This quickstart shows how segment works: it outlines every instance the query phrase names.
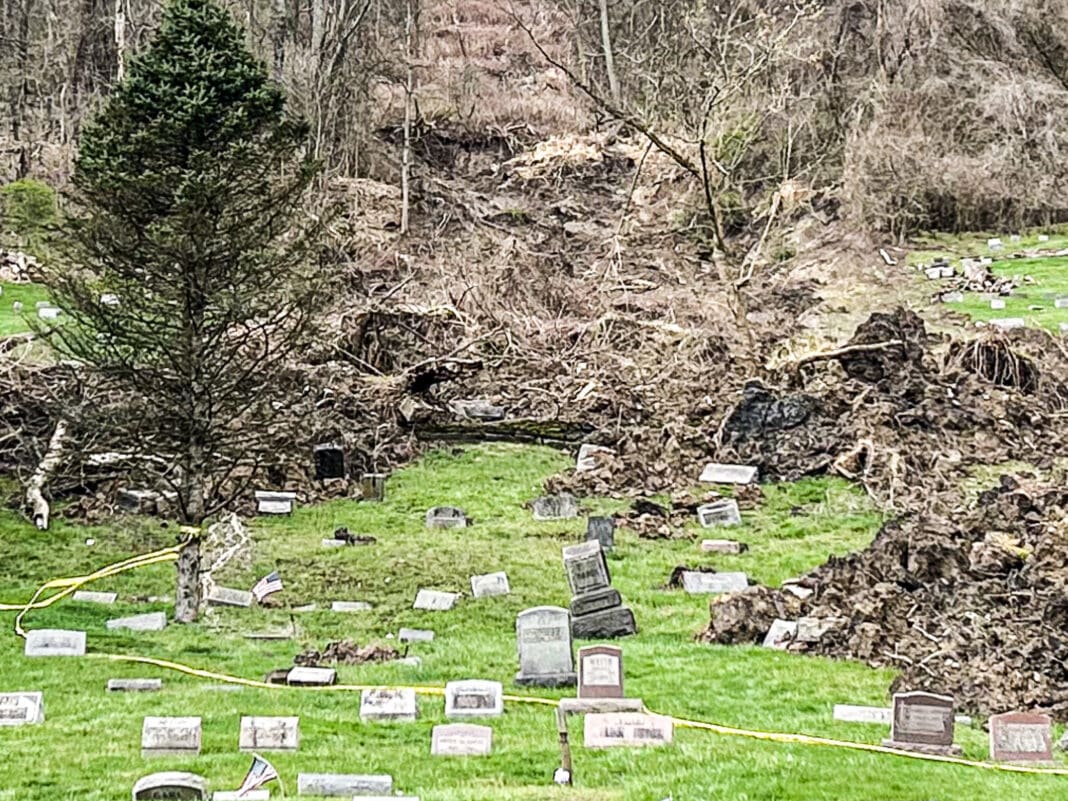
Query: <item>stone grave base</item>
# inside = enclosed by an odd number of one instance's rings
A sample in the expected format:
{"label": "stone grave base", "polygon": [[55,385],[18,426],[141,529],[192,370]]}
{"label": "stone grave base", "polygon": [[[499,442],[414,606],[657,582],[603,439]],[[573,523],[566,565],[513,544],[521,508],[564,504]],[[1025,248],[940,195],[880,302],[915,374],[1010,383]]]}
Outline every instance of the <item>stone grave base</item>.
{"label": "stone grave base", "polygon": [[572,634],[575,639],[609,639],[633,635],[637,633],[636,622],[632,611],[624,606],[614,608],[578,617],[572,618]]}
{"label": "stone grave base", "polygon": [[923,744],[897,742],[889,739],[883,739],[882,745],[889,748],[926,754],[945,756],[961,756],[963,752],[961,747],[957,745],[944,746]]}
{"label": "stone grave base", "polygon": [[521,686],[531,686],[551,688],[577,686],[577,672],[569,672],[567,673],[532,675],[528,676],[521,673],[517,674],[515,678],[515,684]]}
{"label": "stone grave base", "polygon": [[622,600],[620,593],[612,587],[594,592],[573,596],[570,605],[570,610],[572,617],[579,617],[621,606]]}

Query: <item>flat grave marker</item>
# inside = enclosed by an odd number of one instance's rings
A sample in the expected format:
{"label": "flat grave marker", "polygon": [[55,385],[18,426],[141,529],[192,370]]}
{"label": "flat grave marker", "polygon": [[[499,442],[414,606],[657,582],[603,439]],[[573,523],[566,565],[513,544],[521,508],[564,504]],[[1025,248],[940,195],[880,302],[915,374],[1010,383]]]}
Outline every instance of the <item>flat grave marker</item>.
{"label": "flat grave marker", "polygon": [[207,780],[199,775],[186,772],[167,771],[147,775],[139,779],[133,786],[132,795],[133,801],[154,801],[166,799],[168,801],[205,801],[207,797]]}
{"label": "flat grave marker", "polygon": [[113,592],[99,592],[80,590],[72,594],[71,600],[76,602],[91,603],[110,605],[115,603],[117,599],[117,593]]}
{"label": "flat grave marker", "polygon": [[244,590],[219,586],[214,586],[209,592],[207,599],[208,605],[247,608],[252,607],[253,597],[251,592]]}
{"label": "flat grave marker", "polygon": [[1001,318],[991,319],[989,322],[990,325],[1004,331],[1026,328],[1026,321],[1022,318],[1016,318]]}
{"label": "flat grave marker", "polygon": [[333,601],[331,607],[331,611],[338,613],[351,613],[356,612],[371,611],[373,608],[370,603],[363,601]]}
{"label": "flat grave marker", "polygon": [[467,519],[463,510],[454,507],[444,506],[430,508],[426,513],[425,522],[427,528],[440,529],[463,528],[467,527]]}
{"label": "flat grave marker", "polygon": [[597,645],[580,648],[578,652],[578,698],[624,698],[623,663],[622,649],[614,646]]}
{"label": "flat grave marker", "polygon": [[1001,298],[995,298],[990,300],[990,306],[991,310],[1006,310],[1006,301]]}
{"label": "flat grave marker", "polygon": [[422,642],[429,642],[435,640],[435,632],[432,630],[405,628],[401,628],[398,634],[398,639],[401,643]]}
{"label": "flat grave marker", "polygon": [[167,625],[166,612],[155,612],[108,620],[106,624],[107,630],[127,630],[143,632],[150,632],[163,631]]}
{"label": "flat grave marker", "polygon": [[791,621],[780,619],[776,619],[772,624],[763,642],[764,647],[782,650],[786,650],[792,642],[796,639],[798,627],[797,621]]}
{"label": "flat grave marker", "polygon": [[107,692],[157,692],[162,690],[163,683],[161,679],[133,678],[131,679],[119,678],[109,679],[106,686]]}
{"label": "flat grave marker", "polygon": [[308,667],[294,667],[287,672],[286,683],[292,686],[330,686],[337,684],[337,674],[336,669],[330,668]]}
{"label": "flat grave marker", "polygon": [[990,757],[993,761],[1018,763],[1029,762],[1052,762],[1052,745],[1051,716],[1034,713],[1005,713],[993,716],[989,720]]}
{"label": "flat grave marker", "polygon": [[43,696],[43,692],[9,692],[0,694],[0,727],[42,724],[45,719]]}
{"label": "flat grave marker", "polygon": [[571,617],[567,609],[556,607],[545,606],[526,609],[518,615],[516,623],[517,643],[520,670],[515,680],[518,685],[550,687],[573,686],[576,681],[572,646]]}
{"label": "flat grave marker", "polygon": [[744,543],[732,540],[710,539],[701,541],[700,550],[704,552],[713,553],[730,554],[735,555],[740,554],[748,550],[748,546]]}
{"label": "flat grave marker", "polygon": [[298,795],[304,795],[328,797],[346,797],[374,795],[392,795],[393,780],[391,775],[311,773],[298,773]]}
{"label": "flat grave marker", "polygon": [[616,451],[606,447],[585,443],[580,446],[576,463],[576,472],[587,472],[595,470],[600,464],[601,457],[610,458],[616,456]]}
{"label": "flat grave marker", "polygon": [[532,502],[533,515],[534,521],[547,521],[574,518],[578,516],[578,502],[576,497],[568,493],[562,493],[557,495],[539,497]]}
{"label": "flat grave marker", "polygon": [[164,717],[146,716],[143,721],[141,750],[143,756],[188,755],[198,755],[201,748],[202,726],[200,717]]}
{"label": "flat grave marker", "polygon": [[742,520],[737,501],[731,497],[700,506],[697,510],[697,515],[700,525],[705,528],[740,525]]}
{"label": "flat grave marker", "polygon": [[239,794],[239,791],[215,791],[212,795],[212,801],[269,801],[271,792],[267,789],[259,789],[257,790],[252,790]]}
{"label": "flat grave marker", "polygon": [[480,680],[449,681],[445,688],[445,714],[446,718],[496,717],[503,714],[503,688],[500,682]]}
{"label": "flat grave marker", "polygon": [[460,597],[459,593],[446,592],[428,589],[420,588],[417,593],[413,608],[418,610],[431,611],[448,611],[454,608],[457,601]]}
{"label": "flat grave marker", "polygon": [[292,513],[297,493],[291,492],[269,491],[255,491],[255,497],[257,504],[257,510],[258,514],[281,515],[288,515]]}
{"label": "flat grave marker", "polygon": [[86,633],[82,631],[55,629],[39,629],[26,632],[24,655],[28,657],[71,656],[84,656],[86,652]]}
{"label": "flat grave marker", "polygon": [[364,721],[412,722],[417,719],[418,713],[415,689],[394,689],[380,688],[376,689],[362,690],[359,717]]}
{"label": "flat grave marker", "polygon": [[506,595],[510,594],[510,586],[506,572],[496,572],[488,574],[471,576],[472,595],[476,598],[481,598]]}
{"label": "flat grave marker", "polygon": [[635,713],[593,713],[585,715],[584,726],[584,745],[589,748],[660,746],[673,743],[673,720],[666,716]]}
{"label": "flat grave marker", "polygon": [[746,485],[756,481],[758,474],[758,468],[753,466],[713,463],[709,463],[703,470],[699,478],[700,483]]}
{"label": "flat grave marker", "polygon": [[741,592],[748,588],[748,576],[743,572],[718,572],[714,573],[697,571],[683,571],[682,576],[682,589],[689,594],[716,594],[736,592]]}
{"label": "flat grave marker", "polygon": [[431,755],[436,756],[450,756],[461,757],[489,755],[492,751],[492,727],[472,724],[444,724],[434,726],[432,733]]}
{"label": "flat grave marker", "polygon": [[271,751],[290,751],[297,750],[299,746],[299,717],[277,717],[243,716],[240,723],[239,750],[244,751],[266,750]]}
{"label": "flat grave marker", "polygon": [[833,719],[837,721],[873,724],[892,725],[892,712],[891,708],[861,706],[841,704],[836,704],[833,709]]}

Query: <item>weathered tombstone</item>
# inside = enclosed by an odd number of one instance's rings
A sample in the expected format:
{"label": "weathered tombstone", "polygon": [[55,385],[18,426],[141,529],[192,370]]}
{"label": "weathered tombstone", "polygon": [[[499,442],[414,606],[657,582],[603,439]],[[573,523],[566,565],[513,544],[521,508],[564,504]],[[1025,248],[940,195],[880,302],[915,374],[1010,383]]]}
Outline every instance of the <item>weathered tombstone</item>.
{"label": "weathered tombstone", "polygon": [[331,607],[331,611],[335,612],[344,613],[371,611],[373,608],[370,603],[363,601],[333,601]]}
{"label": "weathered tombstone", "polygon": [[485,421],[489,422],[502,420],[505,416],[505,407],[496,405],[484,400],[472,399],[451,400],[448,405],[451,412],[459,418]]}
{"label": "weathered tombstone", "polygon": [[987,247],[992,251],[999,251],[1003,249],[1003,241],[999,238],[991,238],[987,240]]}
{"label": "weathered tombstone", "polygon": [[200,776],[186,772],[168,771],[148,775],[141,778],[133,785],[132,795],[133,801],[207,801],[207,780]]}
{"label": "weathered tombstone", "polygon": [[117,599],[117,593],[111,592],[98,592],[79,590],[71,595],[71,600],[78,602],[102,604],[109,605],[114,604]]}
{"label": "weathered tombstone", "polygon": [[1021,235],[1017,234],[1010,235],[1010,239],[1012,243],[1016,244],[1021,242]]}
{"label": "weathered tombstone", "polygon": [[212,801],[269,801],[270,797],[270,791],[266,789],[243,791],[216,791],[211,795]]}
{"label": "weathered tombstone", "polygon": [[998,318],[989,320],[989,325],[1004,331],[1018,329],[1026,328],[1026,321],[1022,318]]}
{"label": "weathered tombstone", "polygon": [[346,797],[374,795],[391,795],[393,786],[392,775],[340,774],[321,774],[299,773],[298,778],[298,794],[303,795],[327,797]]}
{"label": "weathered tombstone", "polygon": [[244,590],[219,586],[215,586],[211,588],[207,598],[208,605],[219,606],[227,606],[245,608],[252,607],[253,596],[251,592]]}
{"label": "weathered tombstone", "polygon": [[146,716],[143,721],[141,751],[143,756],[182,755],[198,755],[201,748],[201,717],[160,717]]}
{"label": "weathered tombstone", "polygon": [[38,724],[44,722],[45,716],[42,692],[12,692],[10,693],[0,693],[0,727]]}
{"label": "weathered tombstone", "polygon": [[384,501],[386,482],[388,478],[388,474],[378,473],[364,473],[361,478],[361,495],[363,500],[371,502],[380,502]]}
{"label": "weathered tombstone", "polygon": [[1068,309],[1068,297],[1057,297],[1054,303],[1056,309]]}
{"label": "weathered tombstone", "polygon": [[330,668],[306,667],[294,667],[288,671],[285,683],[292,686],[330,686],[337,684],[337,674],[336,669]]}
{"label": "weathered tombstone", "polygon": [[992,716],[989,720],[990,755],[992,760],[1002,762],[1052,762],[1052,742],[1051,719],[1048,715],[1033,713],[1006,713]]}
{"label": "weathered tombstone", "polygon": [[594,540],[563,548],[563,559],[569,585],[573,594],[578,596],[610,587],[611,582],[606,561],[599,541]]}
{"label": "weathered tombstone", "polygon": [[700,546],[700,550],[704,552],[727,554],[731,554],[735,555],[740,554],[748,550],[748,546],[744,543],[731,540],[718,540],[706,539],[701,542]]}
{"label": "weathered tombstone", "polygon": [[479,680],[449,681],[445,688],[445,717],[450,718],[495,717],[503,715],[503,688],[500,682]]}
{"label": "weathered tombstone", "polygon": [[432,741],[431,752],[432,756],[482,756],[489,755],[492,750],[492,729],[487,726],[468,724],[444,724],[434,726],[432,733]]}
{"label": "weathered tombstone", "polygon": [[292,514],[296,493],[291,492],[261,491],[255,491],[255,497],[257,504],[257,510],[259,514],[286,515]]}
{"label": "weathered tombstone", "polygon": [[107,630],[154,631],[163,631],[167,625],[166,612],[156,612],[109,620],[105,622]]}
{"label": "weathered tombstone", "polygon": [[744,485],[752,483],[757,480],[758,468],[752,466],[710,463],[704,469],[699,478],[700,482],[704,483]]}
{"label": "weathered tombstone", "polygon": [[897,262],[889,253],[886,249],[880,247],[879,253],[884,262],[885,266],[896,266]]}
{"label": "weathered tombstone", "polygon": [[586,541],[596,541],[600,543],[603,551],[610,552],[614,549],[614,535],[616,527],[614,518],[610,517],[599,517],[588,517],[586,533],[585,537]]}
{"label": "weathered tombstone", "polygon": [[941,278],[942,270],[940,266],[932,266],[924,270],[926,277],[930,280],[936,280]]}
{"label": "weathered tombstone", "polygon": [[892,725],[892,712],[891,708],[859,706],[840,704],[835,704],[833,712],[833,720],[847,722]]}
{"label": "weathered tombstone", "polygon": [[418,716],[416,696],[414,689],[394,689],[381,688],[361,691],[360,718],[365,721],[411,722],[416,720]]}
{"label": "weathered tombstone", "polygon": [[510,588],[508,578],[505,572],[497,572],[489,574],[471,576],[472,595],[477,598],[506,595],[510,594]]}
{"label": "weathered tombstone", "polygon": [[243,716],[240,723],[239,750],[244,751],[272,750],[281,751],[297,750],[299,746],[299,717],[269,717]]}
{"label": "weathered tombstone", "polygon": [[109,679],[106,686],[107,692],[156,692],[162,690],[162,679],[135,679]]}
{"label": "weathered tombstone", "polygon": [[941,299],[943,303],[962,303],[964,300],[964,295],[960,292],[948,292],[942,294]]}
{"label": "weathered tombstone", "polygon": [[990,300],[990,308],[993,310],[1004,310],[1006,307],[1006,301],[1001,298],[995,298]]}
{"label": "weathered tombstone", "polygon": [[347,478],[348,474],[344,449],[341,445],[334,443],[316,445],[313,450],[316,478],[321,481]]}
{"label": "weathered tombstone", "polygon": [[944,755],[960,753],[960,747],[953,745],[954,725],[954,702],[952,697],[920,692],[894,694],[891,737],[883,743],[890,747]]}
{"label": "weathered tombstone", "polygon": [[673,740],[673,722],[670,717],[658,715],[629,713],[593,713],[585,716],[584,727],[584,745],[589,748],[656,746],[670,744]]}
{"label": "weathered tombstone", "polygon": [[742,521],[737,501],[731,497],[700,506],[697,510],[697,515],[700,525],[705,528],[739,525]]}
{"label": "weathered tombstone", "polygon": [[784,581],[781,588],[783,592],[787,592],[801,600],[806,600],[814,595],[815,590],[800,583],[800,578]]}
{"label": "weathered tombstone", "polygon": [[611,458],[617,454],[613,449],[601,446],[590,444],[582,444],[579,450],[576,463],[576,472],[587,472],[595,470],[599,466],[601,456]]}
{"label": "weathered tombstone", "polygon": [[788,647],[796,638],[798,625],[796,621],[792,621],[776,619],[772,624],[763,642],[764,647],[782,650],[786,650]]}
{"label": "weathered tombstone", "polygon": [[448,611],[454,608],[457,601],[460,597],[459,593],[444,592],[435,590],[420,588],[417,593],[413,608],[418,610],[435,611]]}
{"label": "weathered tombstone", "polygon": [[574,667],[570,615],[566,609],[544,606],[525,610],[518,615],[516,624],[518,653],[520,669],[515,680],[518,685],[549,687],[573,686],[577,678]]}
{"label": "weathered tombstone", "polygon": [[427,528],[435,529],[464,528],[467,526],[467,520],[464,511],[454,507],[441,506],[439,507],[434,507],[427,511],[425,520]]}
{"label": "weathered tombstone", "polygon": [[685,592],[692,594],[715,594],[735,592],[741,592],[748,588],[748,576],[742,572],[719,572],[683,571],[682,576],[682,586]]}
{"label": "weathered tombstone", "polygon": [[581,647],[578,652],[578,698],[624,698],[624,691],[622,656],[622,649],[612,646],[598,646]]}
{"label": "weathered tombstone", "polygon": [[67,656],[83,656],[86,652],[86,633],[82,631],[51,629],[40,629],[26,632],[24,655],[28,657]]}
{"label": "weathered tombstone", "polygon": [[325,538],[321,540],[321,546],[325,548],[343,548],[348,546],[348,542],[340,539]]}
{"label": "weathered tombstone", "polygon": [[433,641],[436,633],[432,630],[405,628],[401,628],[398,634],[398,639],[401,643],[420,642],[426,642]]}
{"label": "weathered tombstone", "polygon": [[578,502],[575,496],[568,493],[563,493],[556,495],[539,497],[533,501],[532,505],[534,521],[545,521],[576,518],[578,514]]}

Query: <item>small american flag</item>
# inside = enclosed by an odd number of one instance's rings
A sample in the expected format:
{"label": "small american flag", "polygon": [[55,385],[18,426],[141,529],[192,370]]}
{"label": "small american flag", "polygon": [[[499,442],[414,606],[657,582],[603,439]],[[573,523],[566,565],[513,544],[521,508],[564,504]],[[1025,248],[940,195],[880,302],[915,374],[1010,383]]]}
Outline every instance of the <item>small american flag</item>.
{"label": "small american flag", "polygon": [[242,797],[247,793],[279,778],[279,774],[268,761],[258,755],[254,754],[254,760],[241,786],[237,792],[237,797]]}
{"label": "small american flag", "polygon": [[250,590],[258,602],[263,600],[267,596],[283,589],[283,583],[278,572],[276,571],[264,577]]}

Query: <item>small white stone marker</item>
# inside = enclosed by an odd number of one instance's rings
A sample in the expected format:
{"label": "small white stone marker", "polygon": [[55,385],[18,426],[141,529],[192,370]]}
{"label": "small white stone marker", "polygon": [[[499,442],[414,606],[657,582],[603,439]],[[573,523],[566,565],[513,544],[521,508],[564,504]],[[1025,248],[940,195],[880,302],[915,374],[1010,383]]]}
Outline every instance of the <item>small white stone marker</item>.
{"label": "small white stone marker", "polygon": [[579,450],[576,465],[576,472],[588,472],[596,469],[599,464],[599,454],[609,458],[616,455],[616,451],[610,448],[591,444],[582,444]]}
{"label": "small white stone marker", "polygon": [[728,554],[742,554],[746,549],[745,544],[734,540],[726,540],[706,539],[701,542],[700,546],[700,550],[704,552]]}
{"label": "small white stone marker", "polygon": [[999,238],[992,238],[987,240],[987,246],[990,250],[995,251],[1003,249],[1003,241]]}
{"label": "small white stone marker", "polygon": [[955,274],[955,268],[951,265],[943,265],[940,269],[940,278],[952,278]]}
{"label": "small white stone marker", "polygon": [[737,501],[731,497],[697,507],[697,513],[698,521],[702,527],[707,528],[726,526],[740,525],[742,520]]}
{"label": "small white stone marker", "polygon": [[247,791],[241,794],[237,791],[215,791],[212,796],[212,801],[269,801],[270,797],[270,791],[266,789],[255,790]]}
{"label": "small white stone marker", "polygon": [[253,599],[252,593],[245,590],[216,586],[210,592],[207,598],[208,605],[221,606],[228,606],[246,608],[251,607]]}
{"label": "small white stone marker", "polygon": [[40,629],[26,632],[25,647],[24,655],[28,657],[67,656],[83,656],[86,652],[86,633],[82,631],[51,629]]}
{"label": "small white stone marker", "polygon": [[763,646],[770,648],[781,650],[786,650],[796,637],[798,628],[798,621],[789,621],[780,619],[776,619],[769,630],[763,642]]}
{"label": "small white stone marker", "polygon": [[1049,242],[1050,240],[1050,236],[1046,234],[1042,234],[1038,235],[1038,241],[1042,243]]}
{"label": "small white stone marker", "polygon": [[960,303],[964,301],[964,295],[960,292],[950,292],[942,295],[942,303]]}
{"label": "small white stone marker", "polygon": [[31,725],[43,723],[45,719],[43,696],[43,692],[13,692],[9,693],[0,693],[0,727]]}
{"label": "small white stone marker", "polygon": [[503,687],[500,682],[479,680],[449,681],[445,688],[445,717],[450,718],[497,717],[503,714]]}
{"label": "small white stone marker", "polygon": [[470,724],[445,724],[435,726],[432,731],[431,756],[486,756],[492,752],[492,727]]}
{"label": "small white stone marker", "polygon": [[692,594],[716,594],[736,592],[742,592],[748,588],[748,576],[743,572],[720,572],[714,573],[695,571],[684,571],[682,575],[682,585],[685,592]]}
{"label": "small white stone marker", "polygon": [[155,692],[161,690],[163,683],[161,679],[112,679],[108,680],[107,687],[107,692]]}
{"label": "small white stone marker", "polygon": [[459,593],[444,592],[440,591],[420,588],[417,593],[413,608],[418,610],[435,611],[447,611],[452,610],[460,596]]}
{"label": "small white stone marker", "polygon": [[350,798],[371,795],[391,795],[393,790],[393,780],[391,775],[336,774],[317,774],[299,773],[298,778],[298,795],[306,795],[328,797],[346,796]]}
{"label": "small white stone marker", "polygon": [[202,726],[200,717],[162,717],[146,716],[143,722],[141,747],[143,756],[166,755],[194,755],[199,754],[201,747]]}
{"label": "small white stone marker", "polygon": [[832,718],[837,721],[873,724],[890,725],[892,720],[892,710],[888,708],[835,704]]}
{"label": "small white stone marker", "polygon": [[591,748],[656,746],[671,744],[673,740],[673,722],[670,717],[658,715],[631,713],[594,713],[585,715],[584,726],[584,747]]}
{"label": "small white stone marker", "polygon": [[752,483],[757,480],[758,468],[751,466],[711,463],[706,465],[698,480],[703,483],[726,484],[744,485]]}
{"label": "small white stone marker", "polygon": [[38,309],[38,317],[43,320],[55,320],[59,318],[61,311],[59,308],[49,306]]}
{"label": "small white stone marker", "polygon": [[1068,297],[1059,297],[1055,299],[1054,305],[1056,309],[1068,309]]}
{"label": "small white stone marker", "polygon": [[435,633],[433,630],[401,628],[398,634],[398,639],[401,643],[420,642],[426,642],[433,641],[435,637]]}
{"label": "small white stone marker", "polygon": [[1001,298],[995,298],[990,300],[990,308],[993,310],[1004,310],[1006,307],[1006,301]]}
{"label": "small white stone marker", "polygon": [[81,590],[74,592],[71,599],[76,602],[92,603],[110,605],[115,603],[117,599],[117,593],[111,592],[97,592]]}
{"label": "small white stone marker", "polygon": [[166,612],[156,612],[109,620],[105,623],[107,630],[158,631],[163,631],[167,625]]}
{"label": "small white stone marker", "polygon": [[370,611],[374,608],[370,603],[363,601],[333,601],[331,608],[332,612],[346,613]]}
{"label": "small white stone marker", "polygon": [[488,574],[471,576],[472,597],[479,598],[507,595],[511,593],[508,578],[506,572],[496,572]]}
{"label": "small white stone marker", "polygon": [[289,671],[286,681],[290,686],[329,686],[337,683],[337,673],[335,669],[331,668],[301,667],[294,667]]}
{"label": "small white stone marker", "polygon": [[887,266],[896,266],[897,262],[889,253],[885,248],[880,248],[879,253],[882,259]]}
{"label": "small white stone marker", "polygon": [[417,719],[418,713],[415,689],[394,689],[381,688],[362,691],[359,715],[362,721],[412,722]]}
{"label": "small white stone marker", "polygon": [[924,270],[926,277],[930,280],[936,280],[942,278],[942,268],[938,266],[932,266]]}
{"label": "small white stone marker", "polygon": [[286,515],[292,514],[296,493],[290,492],[256,491],[255,496],[257,503],[257,511],[261,514]]}
{"label": "small white stone marker", "polygon": [[1022,318],[1000,318],[990,320],[990,325],[1004,331],[1018,329],[1026,328],[1026,321]]}
{"label": "small white stone marker", "polygon": [[299,746],[299,717],[270,717],[243,716],[240,725],[239,751],[269,750],[274,751],[290,751],[297,750]]}

